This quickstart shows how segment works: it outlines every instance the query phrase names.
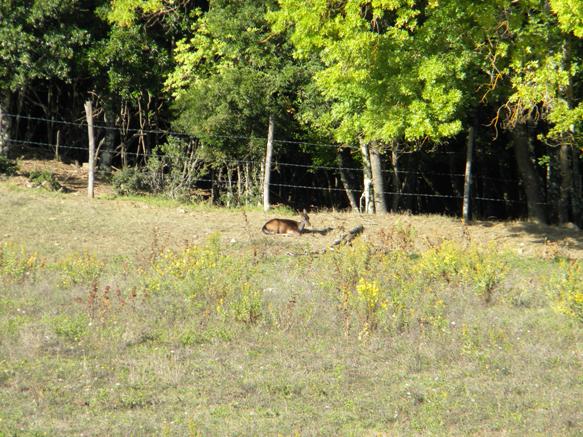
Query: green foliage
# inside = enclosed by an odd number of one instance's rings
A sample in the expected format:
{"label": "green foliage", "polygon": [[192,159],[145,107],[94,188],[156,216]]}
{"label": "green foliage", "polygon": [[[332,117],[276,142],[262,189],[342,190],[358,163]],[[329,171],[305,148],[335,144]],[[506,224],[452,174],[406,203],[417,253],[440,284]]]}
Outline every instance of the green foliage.
{"label": "green foliage", "polygon": [[508,267],[504,259],[504,255],[500,253],[493,247],[488,247],[472,246],[465,252],[465,256],[463,272],[466,279],[474,289],[477,294],[487,303],[491,302],[494,291],[499,287],[505,278],[508,271]]}
{"label": "green foliage", "polygon": [[58,191],[62,189],[62,187],[60,183],[57,179],[53,172],[46,170],[34,170],[30,172],[28,177],[29,181],[33,184],[34,187],[38,187],[43,188],[50,191]]}
{"label": "green foliage", "polygon": [[9,283],[20,282],[32,276],[41,265],[37,254],[30,254],[22,247],[18,247],[10,243],[0,243],[0,282],[5,284]]}
{"label": "green foliage", "polygon": [[301,68],[293,61],[289,44],[284,37],[271,33],[264,13],[275,4],[272,0],[253,1],[245,0],[234,3],[226,1],[214,1],[208,12],[201,14],[196,22],[193,37],[178,41],[175,53],[178,66],[169,76],[166,85],[176,98],[176,108],[178,115],[175,125],[202,139],[204,144],[216,151],[218,159],[225,156],[238,159],[258,158],[264,146],[264,140],[247,142],[234,137],[252,137],[266,138],[269,115],[284,119],[286,112],[291,110],[291,99],[301,75]]}
{"label": "green foliage", "polygon": [[111,5],[111,10],[108,15],[108,18],[111,22],[116,23],[122,26],[129,26],[135,23],[139,11],[146,14],[151,13],[158,12],[163,8],[163,4],[162,0],[112,0]]}
{"label": "green foliage", "polygon": [[55,263],[50,265],[50,269],[54,271],[58,274],[58,283],[60,287],[67,289],[77,285],[88,285],[97,281],[102,273],[104,268],[104,262],[93,255],[86,252],[74,254],[59,260]]}
{"label": "green foliage", "polygon": [[209,317],[232,319],[249,324],[255,324],[262,316],[263,296],[249,279],[254,269],[250,259],[243,257],[234,257],[223,254],[219,234],[213,234],[205,245],[189,246],[182,250],[167,250],[160,253],[144,276],[144,287],[150,292],[158,294],[179,294],[185,297],[191,306]]}
{"label": "green foliage", "polygon": [[61,315],[53,318],[51,321],[55,334],[67,341],[76,343],[82,340],[87,334],[89,326],[89,322],[86,316],[82,315],[73,316],[65,315]]}
{"label": "green foliage", "polygon": [[0,91],[17,90],[28,86],[35,80],[48,80],[54,78],[65,80],[69,79],[76,50],[87,44],[88,32],[80,27],[76,20],[80,18],[76,7],[78,3],[74,0],[62,0],[31,1],[0,1],[0,14],[2,21],[0,28],[0,41],[4,41],[0,48]]}
{"label": "green foliage", "polygon": [[116,194],[124,196],[138,194],[144,190],[144,177],[142,171],[136,167],[126,167],[113,174],[111,181],[114,190]]}
{"label": "green foliage", "polygon": [[191,141],[187,141],[174,137],[170,137],[167,142],[155,148],[152,154],[148,159],[146,166],[143,170],[143,182],[150,192],[162,194],[172,199],[191,200],[192,194],[199,179],[206,174],[207,165],[200,159],[201,149],[198,144]]}
{"label": "green foliage", "polygon": [[11,176],[16,174],[18,170],[18,166],[16,162],[16,161],[10,159],[3,155],[0,155],[0,174]]}
{"label": "green foliage", "polygon": [[[459,84],[470,59],[463,54],[442,51],[443,46],[434,40],[440,35],[436,32],[430,48],[426,43],[427,33],[435,26],[443,25],[443,20],[430,6],[423,10],[413,2],[399,1],[369,5],[352,2],[337,4],[319,0],[308,3],[295,0],[280,1],[281,10],[271,14],[275,29],[282,31],[292,27],[291,41],[295,44],[297,56],[303,57],[318,56],[323,67],[313,75],[316,86],[328,104],[329,111],[317,115],[316,124],[335,130],[335,138],[341,142],[353,142],[358,137],[387,144],[404,139],[414,141],[424,138],[438,140],[458,133],[462,126],[457,114],[463,95]],[[422,26],[418,23],[417,17],[422,14],[426,17]],[[417,55],[423,51],[423,58]]]}
{"label": "green foliage", "polygon": [[567,315],[583,323],[583,266],[581,262],[573,261],[560,261],[558,269],[549,280],[547,286],[548,292],[554,303],[555,309],[559,312]]}
{"label": "green foliage", "polygon": [[553,11],[557,16],[562,30],[566,32],[573,32],[574,35],[579,38],[583,38],[583,5],[581,0],[550,0],[549,3]]}

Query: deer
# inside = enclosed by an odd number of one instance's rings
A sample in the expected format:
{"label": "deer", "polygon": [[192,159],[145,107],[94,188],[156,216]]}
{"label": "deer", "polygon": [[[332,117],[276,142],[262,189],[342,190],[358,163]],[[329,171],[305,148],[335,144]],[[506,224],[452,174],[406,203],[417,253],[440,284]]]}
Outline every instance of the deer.
{"label": "deer", "polygon": [[300,215],[301,219],[300,223],[294,220],[274,218],[268,221],[262,226],[262,233],[270,235],[278,234],[295,235],[301,235],[304,231],[305,226],[307,225],[311,226],[306,210],[304,209]]}

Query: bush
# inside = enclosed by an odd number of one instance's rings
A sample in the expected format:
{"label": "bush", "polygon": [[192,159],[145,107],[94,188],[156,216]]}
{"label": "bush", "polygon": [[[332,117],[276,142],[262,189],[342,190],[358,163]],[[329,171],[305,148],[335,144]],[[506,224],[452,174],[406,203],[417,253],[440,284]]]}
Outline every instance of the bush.
{"label": "bush", "polygon": [[41,187],[46,189],[50,191],[57,191],[62,189],[61,185],[58,181],[53,173],[47,170],[35,170],[30,172],[29,176],[29,180],[33,185],[35,187]]}
{"label": "bush", "polygon": [[143,171],[143,178],[144,184],[150,192],[164,195],[172,199],[183,200],[190,200],[191,194],[201,176],[206,174],[206,167],[197,155],[199,150],[195,144],[173,137],[169,137],[167,142],[155,148]]}
{"label": "bush", "polygon": [[554,302],[554,307],[556,311],[567,315],[583,323],[583,266],[581,262],[567,261],[560,261],[558,272],[550,278],[548,288],[549,293]]}
{"label": "bush", "polygon": [[10,176],[15,175],[18,169],[16,161],[9,159],[6,157],[2,155],[0,155],[0,174],[4,174]]}
{"label": "bush", "polygon": [[132,167],[126,167],[114,173],[112,177],[112,185],[116,194],[125,196],[126,195],[138,194],[146,189],[144,181],[144,175],[138,168]]}

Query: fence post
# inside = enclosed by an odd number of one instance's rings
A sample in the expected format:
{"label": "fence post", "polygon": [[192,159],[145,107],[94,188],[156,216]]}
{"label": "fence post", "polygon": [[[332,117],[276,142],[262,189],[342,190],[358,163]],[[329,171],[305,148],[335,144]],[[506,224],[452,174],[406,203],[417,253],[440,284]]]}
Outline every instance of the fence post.
{"label": "fence post", "polygon": [[475,130],[474,126],[469,126],[468,131],[466,161],[464,185],[463,205],[462,214],[463,223],[467,224],[471,221],[470,200],[471,194],[472,172],[473,151],[474,145]]}
{"label": "fence post", "polygon": [[86,117],[88,126],[89,153],[88,166],[88,198],[94,198],[94,173],[95,151],[95,141],[94,134],[93,121],[92,106],[91,101],[87,101],[84,106],[85,106]]}
{"label": "fence post", "polygon": [[264,177],[263,184],[263,204],[264,212],[269,211],[270,207],[270,200],[269,193],[270,183],[271,165],[273,150],[274,126],[274,118],[272,114],[269,117],[268,134],[266,150],[265,161]]}
{"label": "fence post", "polygon": [[61,132],[59,128],[56,133],[55,155],[55,159],[56,161],[60,161],[60,132]]}

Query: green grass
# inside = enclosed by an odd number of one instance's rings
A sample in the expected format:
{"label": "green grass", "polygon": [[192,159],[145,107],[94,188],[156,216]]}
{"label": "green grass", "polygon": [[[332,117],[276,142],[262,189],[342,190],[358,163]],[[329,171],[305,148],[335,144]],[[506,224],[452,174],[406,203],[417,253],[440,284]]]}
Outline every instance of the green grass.
{"label": "green grass", "polygon": [[[172,208],[149,204],[147,209],[129,207],[129,211],[113,200],[81,205],[75,198],[13,192],[9,202],[12,212],[40,226],[44,221],[33,216],[35,209],[68,224],[61,234],[29,233],[13,228],[0,228],[0,235],[20,236],[18,243],[4,236],[0,254],[0,435],[493,435],[580,435],[583,424],[581,401],[583,397],[583,327],[573,305],[562,311],[577,298],[580,271],[565,262],[522,257],[497,247],[456,240],[419,250],[408,238],[416,238],[410,230],[323,254],[310,254],[310,248],[321,240],[260,237],[254,215],[245,239],[214,221],[214,233],[185,243],[143,223],[148,214],[166,220],[184,218]],[[61,242],[84,228],[106,239]],[[241,212],[223,211],[225,223],[242,222]]]}

